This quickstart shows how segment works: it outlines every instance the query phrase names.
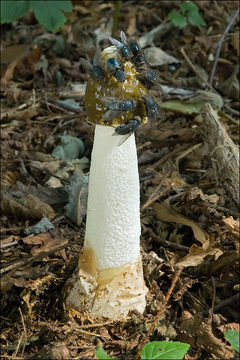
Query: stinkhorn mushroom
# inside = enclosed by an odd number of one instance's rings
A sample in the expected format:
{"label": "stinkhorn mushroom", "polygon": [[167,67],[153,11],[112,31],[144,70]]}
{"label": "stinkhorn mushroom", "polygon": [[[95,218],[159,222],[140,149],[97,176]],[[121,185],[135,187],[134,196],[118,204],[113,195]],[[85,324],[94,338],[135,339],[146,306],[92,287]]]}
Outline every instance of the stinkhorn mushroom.
{"label": "stinkhorn mushroom", "polygon": [[136,309],[141,313],[145,310],[147,289],[144,282],[140,250],[140,199],[138,165],[134,133],[135,128],[148,120],[148,115],[154,112],[154,108],[148,106],[149,98],[148,91],[138,79],[138,71],[135,64],[137,55],[129,51],[130,58],[124,56],[121,46],[127,47],[126,40],[120,41],[111,38],[115,45],[104,49],[99,58],[95,58],[91,65],[89,64],[91,76],[86,87],[85,104],[89,122],[96,124],[94,141],[91,159],[85,240],[82,252],[79,259],[77,270],[67,282],[65,288],[65,306],[69,311],[86,312],[92,317],[104,317],[112,319],[121,319],[126,317],[130,311]]}

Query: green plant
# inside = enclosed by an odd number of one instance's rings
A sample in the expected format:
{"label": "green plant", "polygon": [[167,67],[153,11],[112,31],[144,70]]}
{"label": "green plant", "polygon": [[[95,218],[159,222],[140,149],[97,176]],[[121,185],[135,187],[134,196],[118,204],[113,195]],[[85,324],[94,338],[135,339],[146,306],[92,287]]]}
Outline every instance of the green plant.
{"label": "green plant", "polygon": [[198,26],[203,25],[201,26],[206,26],[206,24],[204,20],[199,12],[199,8],[198,7],[194,2],[190,1],[185,1],[187,2],[184,2],[179,5],[181,12],[178,12],[174,10],[169,13],[168,16],[169,20],[171,20],[175,26],[180,28],[184,28],[188,25],[188,21],[191,25],[196,26]]}
{"label": "green plant", "polygon": [[66,18],[63,12],[72,12],[72,4],[70,0],[48,0],[44,1],[40,0],[14,0],[10,1],[6,0],[1,0],[1,24],[6,23],[10,23],[22,17],[32,8],[35,16],[39,23],[46,29],[53,32],[62,26],[66,22]]}
{"label": "green plant", "polygon": [[224,335],[227,341],[230,343],[234,350],[240,353],[240,346],[239,342],[240,336],[240,332],[235,330],[228,330]]}
{"label": "green plant", "polygon": [[[177,360],[181,360],[187,352],[190,347],[190,345],[185,343],[180,342],[166,341],[154,341],[152,342],[148,342],[144,347],[141,353],[141,359],[147,359],[145,360],[156,359],[163,359],[168,360],[172,359]],[[105,352],[101,347],[96,351],[96,357],[99,359],[112,359]]]}

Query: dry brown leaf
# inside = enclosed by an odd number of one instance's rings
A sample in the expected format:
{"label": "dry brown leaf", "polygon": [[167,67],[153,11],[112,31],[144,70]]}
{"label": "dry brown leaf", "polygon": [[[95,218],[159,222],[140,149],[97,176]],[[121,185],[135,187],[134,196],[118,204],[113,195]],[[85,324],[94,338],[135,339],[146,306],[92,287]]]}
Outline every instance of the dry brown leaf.
{"label": "dry brown leaf", "polygon": [[[45,233],[43,234],[35,235],[31,235],[24,238],[21,240],[26,244],[31,245],[35,245],[31,250],[31,254],[34,255],[38,255],[39,253],[48,251],[56,247],[66,244],[69,241],[66,239],[62,239],[58,237],[54,237],[54,239],[49,233]],[[40,247],[38,246],[36,245],[40,245]]]}
{"label": "dry brown leaf", "polygon": [[166,178],[163,182],[163,185],[167,187],[169,187],[175,190],[176,189],[181,188],[185,188],[190,186],[185,182],[185,180],[180,177],[178,171],[173,171],[171,174],[171,176]]}
{"label": "dry brown leaf", "polygon": [[236,50],[237,56],[239,56],[239,30],[235,32],[232,38],[232,44],[235,50]]}
{"label": "dry brown leaf", "polygon": [[30,72],[34,72],[36,66],[39,61],[42,54],[42,50],[41,47],[37,47],[31,51],[22,58],[20,60],[18,63],[16,70],[19,73],[25,73],[25,71],[26,69],[32,71]]}
{"label": "dry brown leaf", "polygon": [[27,282],[27,280],[23,277],[19,277],[11,279],[13,280],[13,284],[17,287],[21,287],[24,288],[26,286]]}
{"label": "dry brown leaf", "polygon": [[17,241],[19,238],[19,236],[11,235],[10,236],[4,239],[1,239],[0,242],[0,249],[3,245],[7,244],[11,244],[13,242]]}
{"label": "dry brown leaf", "polygon": [[0,54],[1,63],[9,64],[10,63],[14,61],[18,60],[26,55],[28,50],[28,45],[24,44],[19,44],[21,45],[14,45],[6,48],[1,51]]}
{"label": "dry brown leaf", "polygon": [[18,61],[16,61],[18,60],[14,61],[7,66],[3,75],[1,79],[1,86],[3,86],[3,88],[7,86],[9,82],[13,78],[15,69],[17,65]]}
{"label": "dry brown leaf", "polygon": [[185,267],[192,266],[197,266],[201,264],[204,260],[206,256],[211,255],[213,255],[212,256],[217,254],[219,257],[222,253],[221,250],[215,248],[215,249],[210,247],[210,243],[208,239],[202,246],[202,248],[200,245],[200,247],[195,244],[192,245],[189,251],[188,255],[186,255],[183,259],[176,263],[177,266],[181,266]]}
{"label": "dry brown leaf", "polygon": [[1,183],[5,185],[15,185],[19,175],[19,173],[15,171],[5,171],[7,172],[3,172],[2,175],[1,179]]}
{"label": "dry brown leaf", "polygon": [[128,13],[126,17],[126,20],[128,23],[126,31],[126,34],[129,36],[131,36],[136,33],[136,9],[137,8],[133,7],[131,8],[130,8]]}
{"label": "dry brown leaf", "polygon": [[43,233],[36,235],[30,235],[22,239],[22,241],[25,243],[23,244],[34,245],[38,245],[42,244],[52,238],[52,236],[48,233]]}
{"label": "dry brown leaf", "polygon": [[43,216],[47,217],[50,220],[52,220],[56,215],[54,211],[51,206],[46,203],[42,201],[38,198],[30,194],[27,194],[26,197],[24,204],[27,208],[29,208],[32,213],[32,217],[36,219],[42,219]]}
{"label": "dry brown leaf", "polygon": [[30,219],[32,216],[32,212],[26,207],[22,205],[16,201],[10,198],[5,195],[4,194],[1,200],[1,210],[2,214],[8,214],[12,215],[26,219]]}
{"label": "dry brown leaf", "polygon": [[159,219],[163,221],[170,222],[174,222],[179,224],[183,224],[191,227],[193,231],[195,238],[202,244],[203,244],[208,241],[209,237],[209,236],[198,224],[184,216],[183,216],[178,213],[174,209],[169,207],[167,204],[159,203],[155,203],[153,206],[156,214]]}
{"label": "dry brown leaf", "polygon": [[66,244],[69,241],[66,239],[60,239],[59,237],[53,238],[50,237],[49,239],[45,240],[40,248],[36,246],[35,246],[31,249],[31,253],[34,257],[35,256],[42,252],[46,252],[53,249],[53,248],[61,246]]}
{"label": "dry brown leaf", "polygon": [[5,275],[1,276],[0,287],[0,293],[3,294],[10,290],[12,287],[14,283],[14,279],[9,275],[7,274],[3,274]]}
{"label": "dry brown leaf", "polygon": [[1,83],[2,87],[6,87],[13,77],[15,72],[19,73],[24,76],[26,72],[29,71],[32,73],[35,71],[35,67],[38,62],[40,59],[42,52],[42,51],[41,47],[37,47],[37,48],[22,56],[24,54],[21,54],[14,59],[14,61],[10,62],[6,68],[4,73],[2,74]]}
{"label": "dry brown leaf", "polygon": [[224,218],[222,218],[222,220],[224,223],[232,233],[238,237],[239,237],[240,232],[240,228],[239,219],[235,220],[231,215],[230,217]]}
{"label": "dry brown leaf", "polygon": [[12,276],[15,278],[19,278],[30,279],[37,279],[41,277],[47,270],[47,266],[42,264],[37,265],[33,266],[28,264],[29,265],[24,265],[20,268],[19,268],[14,271]]}
{"label": "dry brown leaf", "polygon": [[221,271],[223,271],[223,269],[228,269],[232,266],[231,265],[236,263],[237,262],[239,258],[239,254],[235,251],[230,251],[223,253],[213,261],[209,263],[204,264],[200,267],[199,271],[201,274],[210,276]]}
{"label": "dry brown leaf", "polygon": [[238,323],[227,323],[229,324],[224,324],[217,327],[222,333],[224,333],[228,330],[233,330],[240,331],[240,324]]}
{"label": "dry brown leaf", "polygon": [[43,162],[33,160],[29,162],[31,166],[41,170],[49,171],[48,172],[54,175],[60,168],[62,163],[63,163],[62,160],[58,160]]}
{"label": "dry brown leaf", "polygon": [[179,325],[181,332],[178,337],[179,341],[185,342],[190,344],[194,348],[201,348],[207,350],[211,355],[211,359],[229,359],[229,360],[234,358],[234,351],[232,347],[226,344],[220,339],[215,336],[212,331],[211,324],[208,319],[203,318],[201,314],[202,313],[193,315],[187,311],[183,311],[181,321]]}

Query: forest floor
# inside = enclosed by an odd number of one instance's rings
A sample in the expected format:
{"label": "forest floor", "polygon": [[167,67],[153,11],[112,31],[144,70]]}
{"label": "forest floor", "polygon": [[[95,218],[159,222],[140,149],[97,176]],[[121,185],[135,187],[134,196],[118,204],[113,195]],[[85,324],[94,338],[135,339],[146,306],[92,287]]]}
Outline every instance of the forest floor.
{"label": "forest floor", "polygon": [[[67,23],[57,33],[49,33],[38,23],[31,12],[19,21],[2,25],[1,64],[1,119],[2,160],[1,183],[1,314],[0,359],[95,359],[96,348],[100,343],[109,356],[120,359],[135,358],[143,341],[172,340],[190,344],[190,348],[184,359],[235,359],[236,354],[223,335],[228,329],[239,330],[239,218],[238,157],[239,135],[239,84],[237,78],[239,70],[239,19],[232,21],[239,5],[238,1],[195,1],[207,26],[193,26],[189,24],[183,29],[174,26],[167,17],[173,9],[179,11],[179,1],[122,1],[115,38],[119,38],[120,30],[124,31],[128,38],[138,38],[144,45],[146,57],[152,68],[159,71],[160,92],[157,83],[149,90],[166,114],[165,120],[159,120],[155,126],[143,125],[136,132],[141,190],[141,241],[145,281],[149,290],[145,314],[133,313],[124,321],[70,317],[64,311],[62,296],[63,285],[75,267],[84,242],[86,206],[86,197],[79,193],[80,207],[68,209],[73,174],[77,169],[82,177],[88,175],[95,126],[88,123],[84,103],[84,94],[88,76],[81,65],[80,57],[92,60],[97,44],[102,48],[110,45],[108,38],[111,34],[114,15],[114,1],[74,1],[73,13],[67,14]],[[158,314],[175,277],[176,282],[169,300]],[[220,56],[215,56],[222,37]],[[154,330],[148,335],[148,330],[154,322]],[[216,70],[212,70],[216,58]]]}

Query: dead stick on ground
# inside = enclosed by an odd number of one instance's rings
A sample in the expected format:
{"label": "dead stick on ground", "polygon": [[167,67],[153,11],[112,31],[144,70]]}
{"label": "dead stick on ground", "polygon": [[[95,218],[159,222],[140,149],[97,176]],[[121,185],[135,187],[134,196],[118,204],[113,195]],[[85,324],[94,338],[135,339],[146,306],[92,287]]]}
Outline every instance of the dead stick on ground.
{"label": "dead stick on ground", "polygon": [[136,355],[135,360],[139,360],[140,359],[140,355],[146,343],[148,342],[151,335],[156,326],[157,323],[161,315],[162,315],[166,308],[166,306],[172,293],[178,279],[184,267],[182,266],[178,268],[172,281],[172,283],[169,289],[164,301],[163,300],[162,306],[155,317],[154,321],[153,321],[151,326],[146,336],[140,346]]}
{"label": "dead stick on ground", "polygon": [[223,42],[225,38],[225,37],[234,23],[237,17],[239,12],[239,7],[236,12],[234,14],[226,28],[223,33],[218,43],[218,46],[214,61],[212,68],[211,73],[209,80],[209,84],[212,84],[216,69],[217,64],[220,54]]}
{"label": "dead stick on ground", "polygon": [[188,63],[191,68],[199,78],[201,81],[205,83],[207,87],[211,89],[214,93],[217,93],[217,91],[213,88],[211,84],[206,81],[198,71],[195,66],[194,66],[189,58],[185,52],[183,48],[181,48],[180,51],[185,59],[187,63]]}
{"label": "dead stick on ground", "polygon": [[78,239],[70,243],[68,241],[67,243],[51,249],[47,251],[39,253],[38,255],[26,258],[27,259],[17,261],[0,269],[0,275],[5,274],[3,273],[9,272],[15,270],[20,267],[27,264],[37,261],[42,260],[43,258],[56,252],[76,244],[79,244],[80,240]]}

